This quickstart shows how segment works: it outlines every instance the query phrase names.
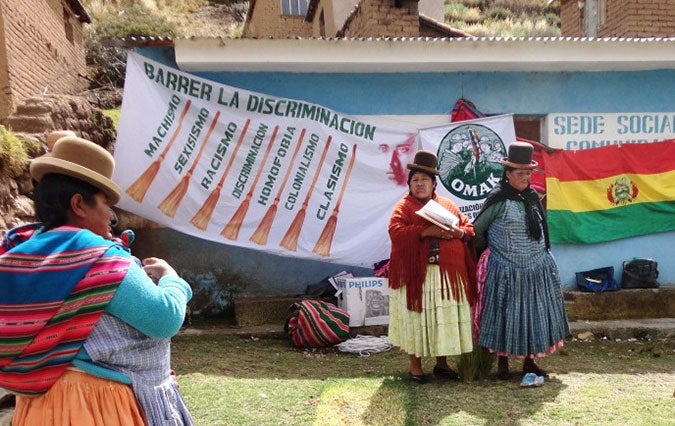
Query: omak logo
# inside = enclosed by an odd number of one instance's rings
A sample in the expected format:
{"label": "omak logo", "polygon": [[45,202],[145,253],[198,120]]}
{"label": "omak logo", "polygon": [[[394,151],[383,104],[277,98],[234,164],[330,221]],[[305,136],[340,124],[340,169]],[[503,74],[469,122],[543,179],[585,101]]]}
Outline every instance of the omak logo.
{"label": "omak logo", "polygon": [[506,155],[505,146],[499,135],[489,128],[478,124],[468,124],[456,127],[446,134],[440,143],[438,150],[440,181],[449,192],[461,199],[468,200],[483,199],[500,180],[503,168],[500,162]]}
{"label": "omak logo", "polygon": [[607,199],[614,205],[624,205],[633,201],[638,195],[639,191],[635,183],[626,176],[621,176],[612,184],[607,189]]}

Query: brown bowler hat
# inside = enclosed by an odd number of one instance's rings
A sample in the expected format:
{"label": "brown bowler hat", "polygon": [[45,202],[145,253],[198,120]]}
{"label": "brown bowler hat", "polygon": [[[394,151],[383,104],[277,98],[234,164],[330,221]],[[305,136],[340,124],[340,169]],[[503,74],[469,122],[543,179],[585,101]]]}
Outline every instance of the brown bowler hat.
{"label": "brown bowler hat", "polygon": [[437,167],[437,157],[432,151],[421,150],[416,152],[414,159],[412,164],[407,164],[407,168],[411,170],[418,170],[437,175],[441,175]]}
{"label": "brown bowler hat", "polygon": [[530,143],[516,141],[511,144],[508,149],[508,157],[506,157],[501,160],[501,164],[507,166],[518,169],[534,169],[538,164],[537,162],[532,160],[533,147]]}
{"label": "brown bowler hat", "polygon": [[111,180],[115,164],[113,156],[102,147],[88,140],[71,136],[66,136],[58,139],[54,144],[51,151],[31,161],[30,166],[30,176],[40,183],[44,175],[51,173],[66,175],[79,179],[92,185],[106,194],[109,202],[113,205],[119,201],[121,193],[120,187]]}

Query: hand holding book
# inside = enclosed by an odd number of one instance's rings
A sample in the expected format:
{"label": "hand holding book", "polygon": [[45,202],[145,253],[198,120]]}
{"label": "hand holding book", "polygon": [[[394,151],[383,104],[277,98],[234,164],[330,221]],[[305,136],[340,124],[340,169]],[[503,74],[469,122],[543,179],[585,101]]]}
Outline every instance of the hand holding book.
{"label": "hand holding book", "polygon": [[430,222],[447,231],[453,228],[457,228],[459,222],[459,218],[432,199],[427,202],[422,208],[416,211],[416,213]]}

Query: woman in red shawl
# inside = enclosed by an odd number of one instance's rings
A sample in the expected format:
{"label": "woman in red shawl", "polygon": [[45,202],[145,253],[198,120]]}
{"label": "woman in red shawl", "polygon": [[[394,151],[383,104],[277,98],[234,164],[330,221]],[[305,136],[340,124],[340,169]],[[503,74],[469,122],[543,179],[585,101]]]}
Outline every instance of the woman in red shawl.
{"label": "woman in red shawl", "polygon": [[[473,225],[451,200],[436,194],[437,158],[433,152],[419,150],[415,155],[413,164],[408,164],[409,173],[408,180],[409,192],[396,206],[392,214],[388,228],[392,246],[389,278],[390,294],[390,314],[389,339],[409,355],[410,366],[409,375],[414,382],[422,384],[428,382],[422,367],[421,357],[436,357],[436,363],[433,372],[435,377],[441,379],[458,380],[460,375],[448,366],[447,357],[473,351],[470,304],[475,287],[470,281],[474,274],[470,254],[465,243],[474,237]],[[446,230],[426,220],[416,212],[432,199],[460,219],[457,225]]]}

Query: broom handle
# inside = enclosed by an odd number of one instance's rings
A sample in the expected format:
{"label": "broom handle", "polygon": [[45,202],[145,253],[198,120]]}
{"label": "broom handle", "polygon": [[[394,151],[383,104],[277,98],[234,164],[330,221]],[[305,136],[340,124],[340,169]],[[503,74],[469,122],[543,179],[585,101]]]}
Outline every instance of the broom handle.
{"label": "broom handle", "polygon": [[240,135],[236,145],[228,162],[228,164],[223,174],[220,179],[218,184],[216,188],[220,189],[223,185],[226,178],[233,163],[237,153],[243,141],[245,136],[251,120],[247,119],[245,123],[244,127]]}
{"label": "broom handle", "polygon": [[307,129],[303,128],[290,162],[283,180],[276,197],[275,198],[273,204],[277,204],[280,200],[280,196],[284,189],[289,177],[292,170],[292,167],[295,160],[302,144],[305,134],[306,130]]}
{"label": "broom handle", "polygon": [[274,129],[274,130],[265,153],[255,177],[252,185],[246,197],[250,199],[254,190],[256,186],[265,164],[270,153],[276,137],[279,128],[278,124]]}
{"label": "broom handle", "polygon": [[332,138],[332,136],[329,136],[325,145],[320,162],[318,166],[312,182],[309,190],[303,203],[303,208],[306,208],[307,205],[314,189],[314,187],[318,179],[321,169],[326,157]]}
{"label": "broom handle", "polygon": [[192,101],[188,99],[182,112],[179,118],[178,124],[172,136],[167,145],[160,155],[157,161],[163,161],[163,160],[176,139],[181,130],[184,119],[189,109]]}
{"label": "broom handle", "polygon": [[214,130],[217,123],[220,115],[220,111],[217,111],[215,116],[208,130],[206,135],[203,140],[202,144],[195,160],[189,170],[186,176],[191,176],[195,169],[211,135]]}
{"label": "broom handle", "polygon": [[352,157],[349,164],[345,177],[343,185],[334,210],[333,214],[337,214],[338,211],[343,198],[352,169],[355,162],[357,145],[354,143],[352,151]]}

